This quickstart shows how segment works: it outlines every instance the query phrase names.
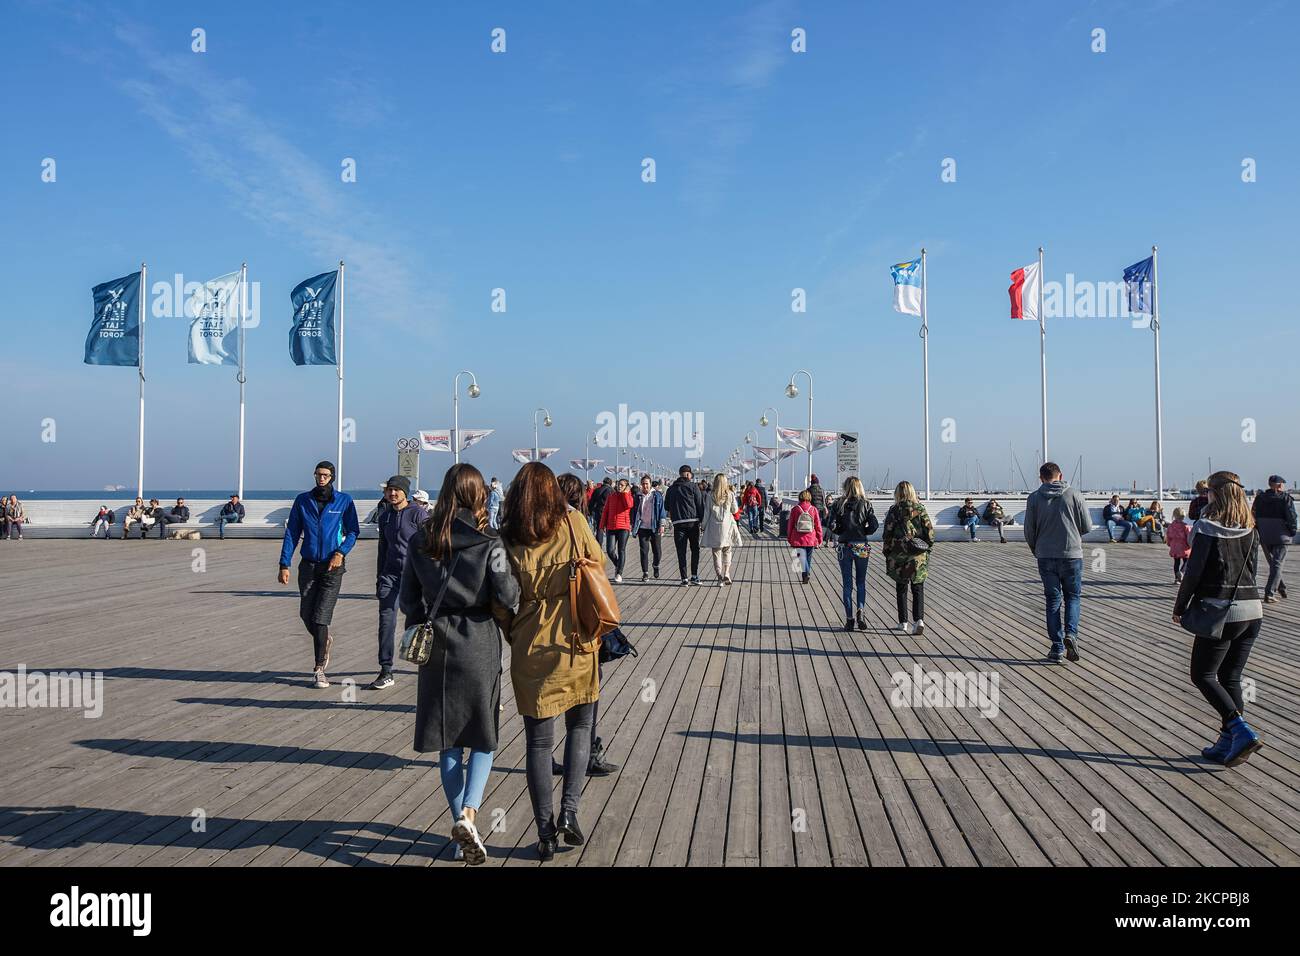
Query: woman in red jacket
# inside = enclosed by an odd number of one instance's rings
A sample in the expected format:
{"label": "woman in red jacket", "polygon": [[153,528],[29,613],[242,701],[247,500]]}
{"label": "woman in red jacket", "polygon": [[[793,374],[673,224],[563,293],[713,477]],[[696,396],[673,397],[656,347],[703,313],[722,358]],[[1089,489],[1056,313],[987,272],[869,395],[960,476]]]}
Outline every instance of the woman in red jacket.
{"label": "woman in red jacket", "polygon": [[802,584],[809,584],[813,551],[823,542],[823,530],[819,513],[812,503],[812,496],[809,490],[800,493],[799,501],[789,513],[787,529],[787,541],[792,548],[802,552]]}
{"label": "woman in red jacket", "polygon": [[622,583],[622,573],[626,552],[626,547],[631,528],[631,514],[635,503],[627,478],[620,478],[612,492],[607,496],[598,527],[606,533],[606,550],[615,567],[614,583]]}

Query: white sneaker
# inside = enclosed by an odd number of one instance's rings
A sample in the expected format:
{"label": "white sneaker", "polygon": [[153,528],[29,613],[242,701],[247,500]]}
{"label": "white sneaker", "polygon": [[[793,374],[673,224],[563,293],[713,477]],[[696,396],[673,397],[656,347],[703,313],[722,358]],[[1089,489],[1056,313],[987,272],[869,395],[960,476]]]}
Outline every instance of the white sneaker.
{"label": "white sneaker", "polygon": [[318,668],[313,671],[313,686],[318,689],[322,689],[330,687],[330,683],[326,676],[323,668]]}
{"label": "white sneaker", "polygon": [[903,622],[898,629],[904,634],[910,635],[915,632],[915,628],[912,622]]}
{"label": "white sneaker", "polygon": [[923,634],[925,625],[923,619],[917,619],[914,623],[914,632],[917,636]]}
{"label": "white sneaker", "polygon": [[482,864],[486,859],[486,851],[475,825],[463,812],[452,828],[452,837],[458,844],[464,855],[464,859],[470,866]]}
{"label": "white sneaker", "polygon": [[614,583],[623,583],[623,578],[621,574],[616,573],[614,579]]}
{"label": "white sneaker", "polygon": [[716,582],[716,586],[720,588],[726,585],[726,581],[720,577]]}

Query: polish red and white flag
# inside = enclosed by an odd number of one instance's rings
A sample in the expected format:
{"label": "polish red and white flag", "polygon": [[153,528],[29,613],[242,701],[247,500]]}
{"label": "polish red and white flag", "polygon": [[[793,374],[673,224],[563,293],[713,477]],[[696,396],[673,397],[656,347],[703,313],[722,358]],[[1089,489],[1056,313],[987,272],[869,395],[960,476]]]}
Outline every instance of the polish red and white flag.
{"label": "polish red and white flag", "polygon": [[1008,291],[1010,296],[1011,312],[1010,318],[1018,320],[1039,320],[1039,299],[1041,288],[1041,277],[1039,263],[1032,263],[1011,273],[1011,284]]}

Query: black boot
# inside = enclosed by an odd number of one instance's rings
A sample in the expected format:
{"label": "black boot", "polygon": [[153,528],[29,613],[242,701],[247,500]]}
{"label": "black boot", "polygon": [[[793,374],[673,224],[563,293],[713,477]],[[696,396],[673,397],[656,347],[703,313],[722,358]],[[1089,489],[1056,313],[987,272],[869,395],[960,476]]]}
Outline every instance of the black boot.
{"label": "black boot", "polygon": [[540,859],[544,862],[552,859],[556,851],[558,832],[553,817],[543,826],[538,827],[539,840],[537,846]]}
{"label": "black boot", "polygon": [[865,631],[867,628],[867,624],[865,618],[864,610],[859,607],[856,617],[857,629]]}
{"label": "black boot", "polygon": [[808,572],[803,572],[801,578],[801,583],[805,585],[809,583],[810,576]]}
{"label": "black boot", "polygon": [[619,766],[604,759],[604,753],[601,739],[597,738],[592,749],[587,770],[587,776],[604,776],[612,774],[618,770]]}
{"label": "black boot", "polygon": [[851,617],[847,617],[845,623],[844,630],[848,632],[853,632],[855,625],[855,620]]}
{"label": "black boot", "polygon": [[570,846],[580,846],[585,842],[585,838],[579,826],[576,813],[569,810],[562,810],[558,822],[558,830],[564,837],[564,842]]}

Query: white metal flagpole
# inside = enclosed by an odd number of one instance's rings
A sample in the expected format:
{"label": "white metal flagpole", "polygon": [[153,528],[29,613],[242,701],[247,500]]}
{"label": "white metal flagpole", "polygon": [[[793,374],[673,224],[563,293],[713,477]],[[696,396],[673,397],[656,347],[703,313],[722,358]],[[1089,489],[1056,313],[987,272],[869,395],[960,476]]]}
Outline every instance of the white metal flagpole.
{"label": "white metal flagpole", "polygon": [[931,473],[929,415],[928,356],[927,274],[926,276],[927,256],[926,248],[922,248],[921,263],[922,280],[921,297],[922,326],[920,333],[923,344],[923,393],[925,494],[927,501],[931,499]]}
{"label": "white metal flagpole", "polygon": [[1158,500],[1163,501],[1164,484],[1163,479],[1162,413],[1161,390],[1160,343],[1160,327],[1158,307],[1158,277],[1157,266],[1158,246],[1152,245],[1152,324],[1154,332],[1155,372],[1155,426],[1156,442],[1157,494]]}
{"label": "white metal flagpole", "polygon": [[339,264],[337,317],[337,366],[338,388],[338,415],[337,456],[335,478],[337,488],[342,489],[343,445],[344,358],[344,263],[341,259]]}
{"label": "white metal flagpole", "polygon": [[237,493],[242,501],[244,496],[245,438],[245,385],[246,379],[244,363],[245,359],[245,328],[247,312],[247,263],[242,263],[238,304],[238,323],[239,371],[238,375],[239,389],[239,440]]}
{"label": "white metal flagpole", "polygon": [[1040,464],[1049,460],[1048,449],[1047,376],[1046,370],[1045,347],[1046,329],[1045,325],[1044,294],[1045,278],[1043,265],[1044,250],[1041,245],[1038,250],[1039,254],[1039,299],[1038,308],[1040,325],[1041,403],[1042,437],[1042,460]]}
{"label": "white metal flagpole", "polygon": [[140,285],[138,292],[138,323],[139,327],[138,360],[139,413],[138,434],[138,472],[137,497],[144,497],[143,477],[144,467],[144,443],[145,409],[144,389],[145,377],[144,369],[146,308],[145,303],[147,296],[147,264],[142,262]]}

